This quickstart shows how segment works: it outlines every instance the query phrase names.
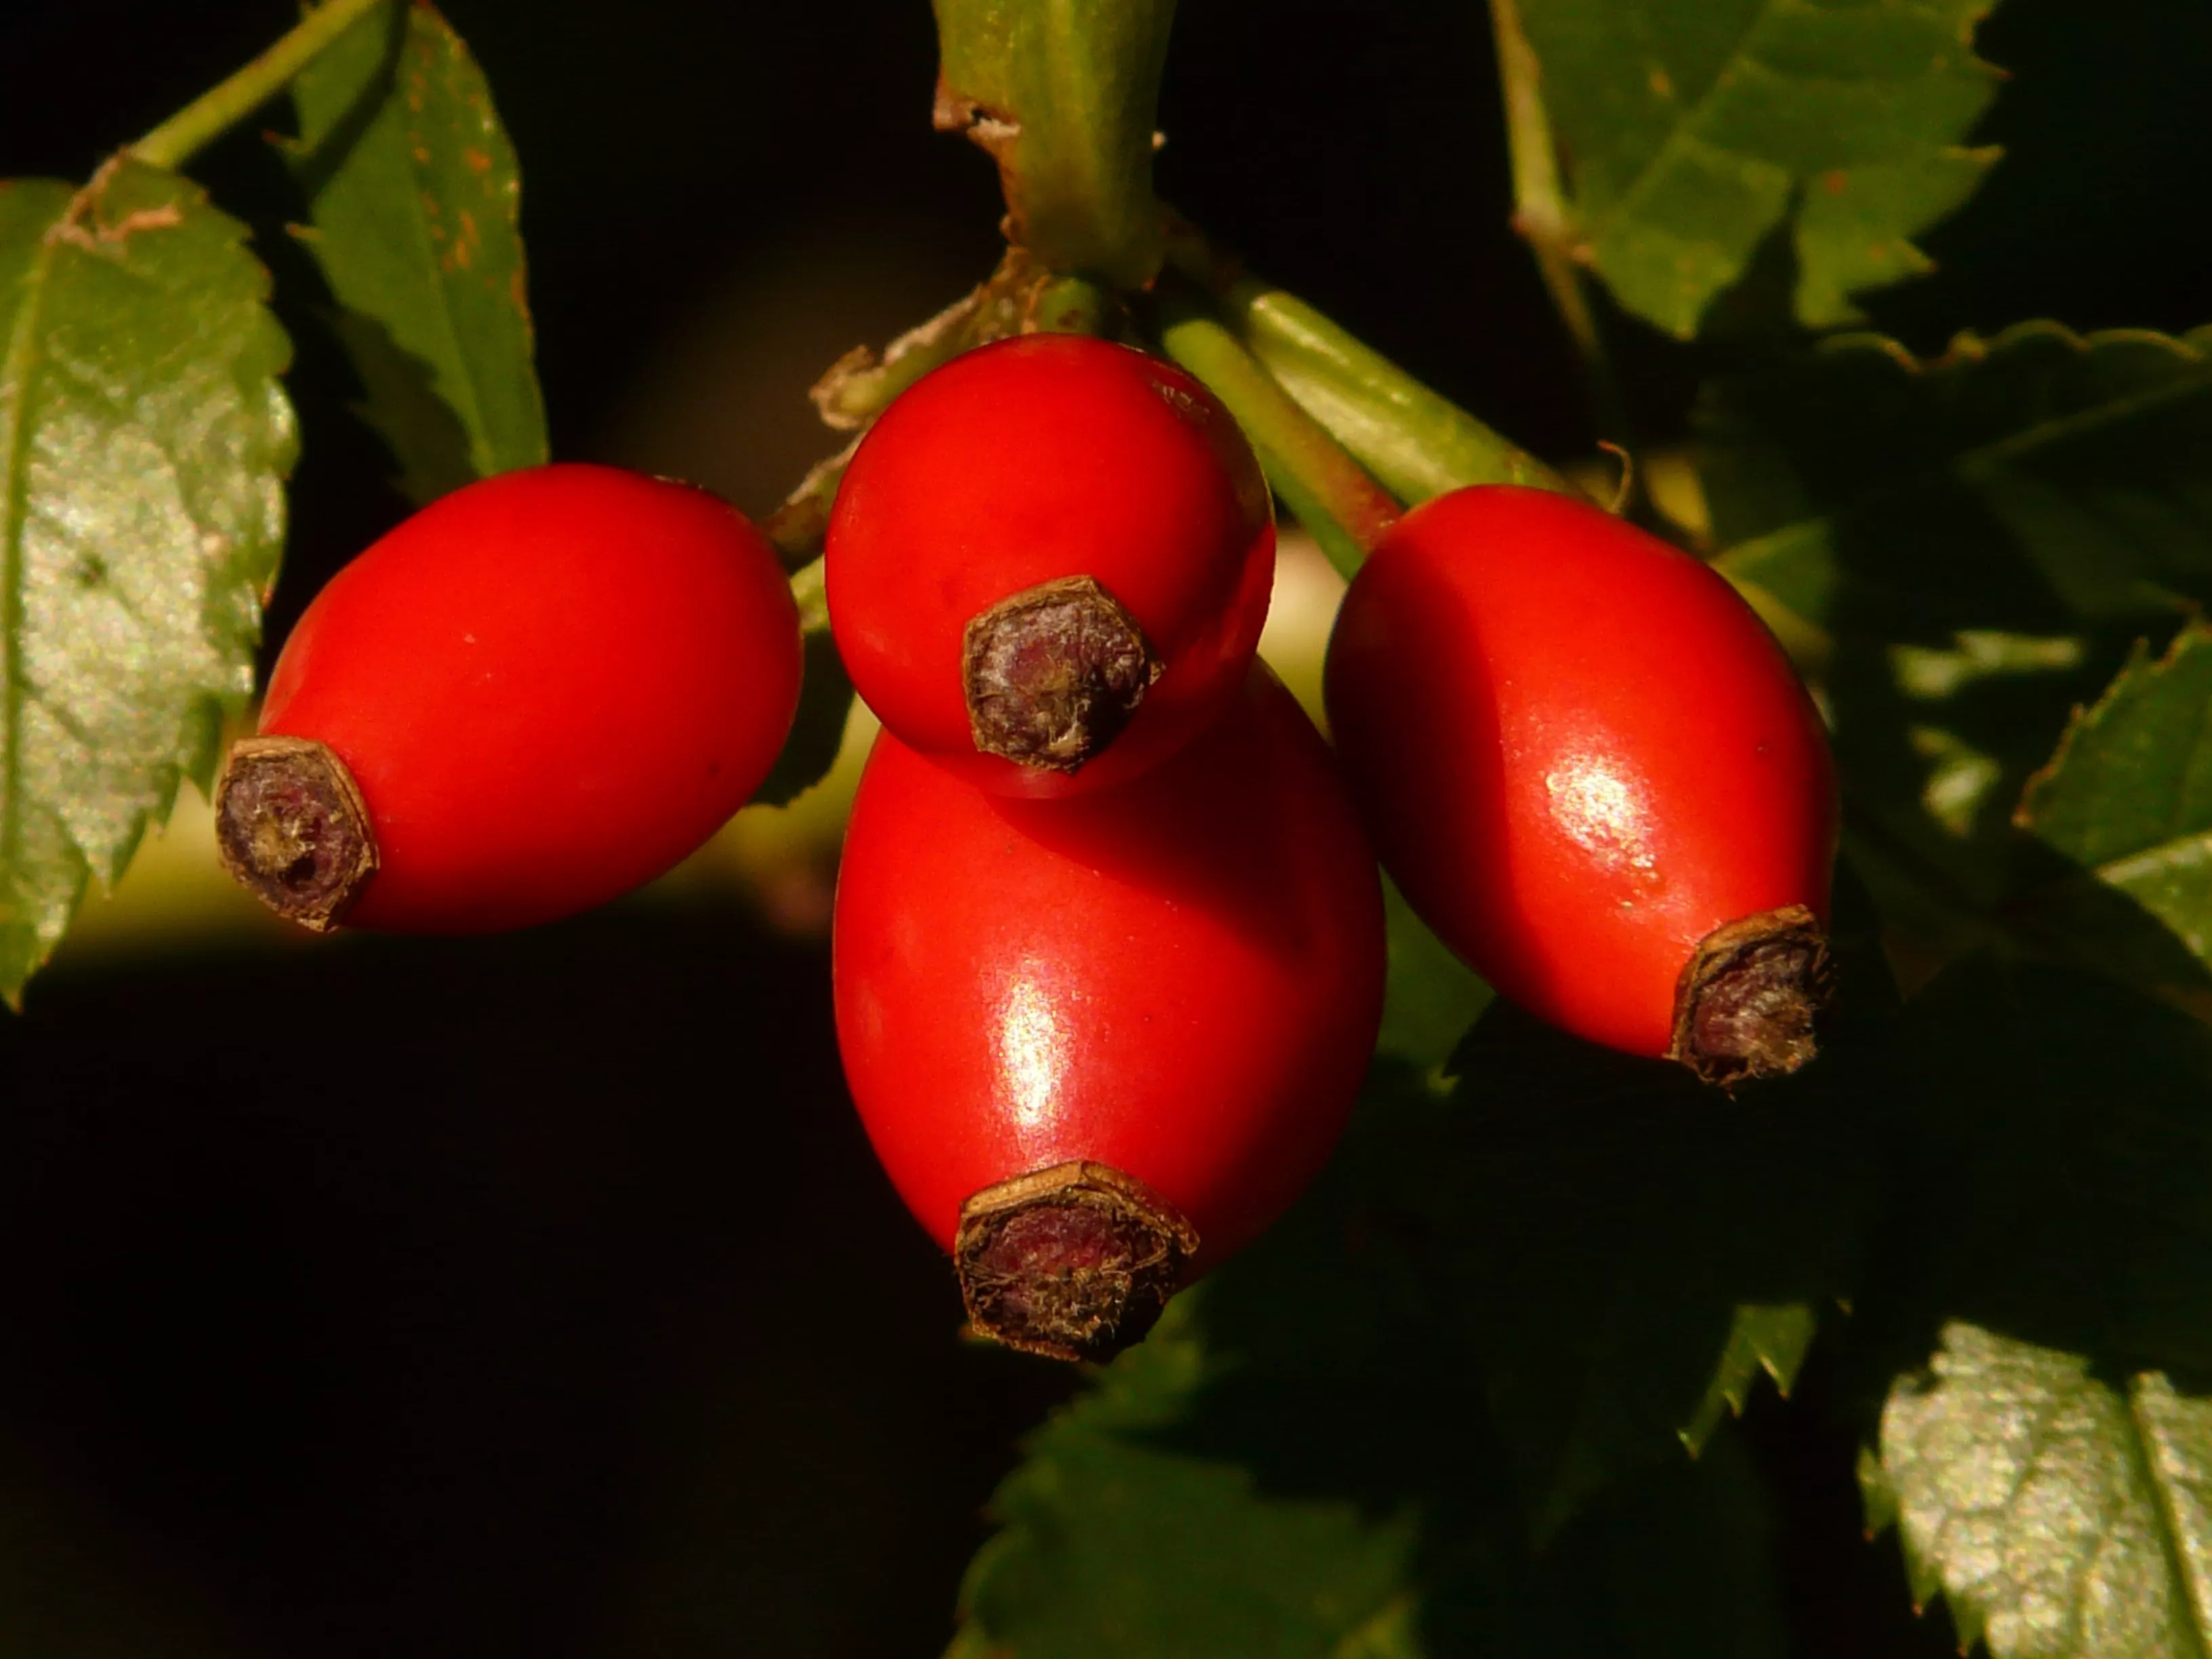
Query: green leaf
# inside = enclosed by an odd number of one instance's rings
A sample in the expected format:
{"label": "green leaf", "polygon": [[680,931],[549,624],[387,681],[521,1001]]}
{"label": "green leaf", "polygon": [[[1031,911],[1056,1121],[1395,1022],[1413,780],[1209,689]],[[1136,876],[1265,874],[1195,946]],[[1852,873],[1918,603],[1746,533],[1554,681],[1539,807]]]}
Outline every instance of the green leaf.
{"label": "green leaf", "polygon": [[1726,1411],[1739,1409],[1763,1370],[1787,1390],[1825,1306],[1851,1289],[1864,1216],[1878,1194],[1871,1158],[1884,1078],[1841,1037],[1801,1078],[1724,1098],[1673,1066],[1611,1054],[1557,1034],[1500,1003],[1459,1052],[1461,1132],[1429,1154],[1436,1191],[1421,1210],[1437,1233],[1433,1265],[1443,1278],[1439,1311],[1482,1348],[1485,1392],[1536,1536],[1549,1536],[1595,1494],[1647,1463],[1704,1448]]}
{"label": "green leaf", "polygon": [[1578,242],[1620,303],[1678,336],[1690,337],[1711,301],[1744,273],[1762,239],[1789,218],[1798,271],[1795,311],[1807,326],[1828,327],[1856,319],[1848,295],[1925,271],[1929,263],[1909,240],[1960,205],[1977,186],[1996,153],[1960,147],[1992,97],[1997,75],[1972,52],[1971,36],[1988,0],[1922,0],[1906,6],[1812,4],[1804,0],[1617,0],[1609,4],[1528,5],[1521,21],[1540,65],[1542,97],[1570,173]]}
{"label": "green leaf", "polygon": [[1907,1024],[1921,1090],[1893,1237],[1909,1243],[1861,1316],[1883,1330],[1868,1351],[1895,1356],[1877,1450],[1861,1462],[1869,1520],[1899,1526],[1916,1601],[1946,1595],[1964,1638],[1983,1638],[1998,1659],[2205,1653],[2212,1629],[2212,1404],[2200,1395],[2212,1364],[2205,1287],[2212,1285],[2212,1031],[2164,1004],[2092,974],[1982,957],[1948,970],[1910,1005]]}
{"label": "green leaf", "polygon": [[2212,1649],[2212,1399],[2184,1392],[2160,1371],[2115,1374],[2085,1358],[2020,1341],[1966,1322],[1948,1323],[1928,1371],[1899,1380],[1881,1413],[1879,1451],[1862,1458],[1861,1477],[1874,1522],[1898,1525],[1918,1601],[1945,1595],[1964,1643],[1980,1638],[1996,1659],[2122,1659],[2200,1656]]}
{"label": "green leaf", "polygon": [[1346,1657],[1533,1651],[1756,1656],[1782,1651],[1766,1499],[1754,1474],[1725,1440],[1698,1465],[1680,1457],[1650,1469],[1575,1520],[1541,1552],[1534,1550],[1483,1413],[1474,1342],[1426,1301],[1419,1224],[1394,1206],[1387,1170],[1414,1150],[1402,1138],[1416,1121],[1434,1126],[1449,1112],[1412,1079],[1383,1075],[1346,1164],[1268,1243],[1172,1304],[1161,1327],[1036,1434],[992,1504],[1001,1528],[969,1569],[955,1655],[1219,1659],[1249,1654]]}
{"label": "green leaf", "polygon": [[[2184,629],[2160,660],[2140,649],[2097,705],[2077,714],[2050,765],[2032,780],[2015,820],[2080,870],[2030,898],[2041,925],[2114,943],[2101,957],[2154,982],[2205,982],[2207,951],[2212,951],[2212,630],[2200,624]],[[2124,931],[2103,925],[2116,892],[2160,927]]]}
{"label": "green leaf", "polygon": [[2178,338],[2136,330],[2078,335],[2052,322],[2026,322],[1987,340],[1961,334],[1943,358],[1924,362],[1876,336],[1847,336],[1717,389],[1702,412],[1708,488],[1723,568],[1822,627],[1869,629],[1937,644],[1962,627],[2060,631],[2083,619],[2141,617],[2212,599],[2212,327]]}
{"label": "green leaf", "polygon": [[2176,339],[2135,331],[2079,336],[2050,323],[2027,323],[1988,341],[1962,336],[1942,359],[1924,363],[1883,339],[1843,339],[1711,390],[1702,411],[1705,473],[1723,570],[1780,623],[1823,684],[1859,842],[1873,830],[1977,903],[1992,905],[2027,876],[2009,816],[2029,774],[2044,761],[2072,708],[2103,687],[2138,634],[2169,629],[2212,595],[2212,331]]}
{"label": "green leaf", "polygon": [[1702,1452],[1726,1417],[1741,1416],[1762,1375],[1786,1395],[1802,1364],[1818,1327],[1817,1310],[1802,1302],[1767,1305],[1747,1304],[1737,1306],[1705,1395],[1680,1432],[1685,1445],[1693,1452]]}
{"label": "green leaf", "polygon": [[165,819],[185,776],[205,786],[215,762],[222,717],[251,692],[253,651],[284,532],[283,479],[295,451],[293,415],[279,380],[290,346],[266,307],[267,275],[244,246],[246,232],[186,180],[133,161],[115,161],[80,191],[48,180],[0,184],[0,995],[11,1000],[60,939],[91,876],[112,884],[128,863],[149,819]]}
{"label": "green leaf", "polygon": [[544,412],[534,368],[523,252],[518,228],[520,184],[516,159],[483,76],[463,42],[429,4],[392,3],[368,14],[294,82],[300,136],[280,144],[308,198],[310,224],[299,231],[341,308],[335,325],[365,388],[362,414],[398,459],[401,490],[419,505],[479,477],[544,462],[548,453]]}
{"label": "green leaf", "polygon": [[[1269,1494],[1240,1462],[1158,1443],[1160,1432],[1184,1427],[1201,1407],[1209,1365],[1188,1297],[1146,1343],[1115,1364],[1092,1391],[1036,1436],[1024,1464],[1000,1487],[992,1510],[1005,1528],[976,1559],[963,1597],[965,1618],[1031,1659],[1267,1653],[1291,1655],[1358,1651],[1357,1635],[1403,1621],[1402,1602],[1419,1535],[1419,1516],[1408,1503],[1370,1517],[1350,1494]],[[1419,1650],[1385,1642],[1376,1652]]]}

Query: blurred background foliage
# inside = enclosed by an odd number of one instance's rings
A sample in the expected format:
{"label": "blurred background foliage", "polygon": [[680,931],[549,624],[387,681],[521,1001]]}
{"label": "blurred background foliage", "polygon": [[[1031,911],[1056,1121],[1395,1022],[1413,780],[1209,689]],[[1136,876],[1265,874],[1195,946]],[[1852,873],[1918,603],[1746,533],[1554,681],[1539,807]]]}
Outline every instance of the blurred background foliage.
{"label": "blurred background foliage", "polygon": [[[605,913],[509,939],[459,942],[295,939],[218,879],[195,797],[110,901],[97,898],[0,1043],[0,1654],[290,1656],[506,1650],[553,1656],[930,1655],[951,1637],[953,1589],[1018,1436],[1071,1386],[1059,1370],[958,1343],[951,1279],[878,1172],[843,1097],[830,1034],[824,933],[840,807],[836,782],[782,814],[750,813],[676,876]],[[734,8],[693,0],[451,0],[521,155],[532,290],[556,453],[690,477],[761,513],[830,448],[804,391],[849,345],[886,339],[979,280],[997,256],[998,183],[982,157],[928,129],[934,36],[923,0]],[[1389,0],[1319,26],[1257,0],[1211,0],[1180,18],[1164,97],[1161,192],[1263,270],[1541,454],[1575,462],[1598,437],[1532,263],[1513,237],[1488,29],[1478,4]],[[2196,88],[2212,39],[2202,7],[2130,0],[2088,27],[2064,0],[2010,0],[1979,34],[1981,54],[2014,73],[1978,138],[2008,153],[1969,207],[1925,240],[1938,273],[1874,298],[1873,321],[1921,351],[2031,315],[2179,331],[2203,321],[2212,263],[2187,212],[2212,157]],[[280,33],[283,4],[32,3],[9,9],[0,172],[76,178]],[[193,170],[256,234],[300,355],[290,380],[307,440],[264,662],[320,582],[405,511],[317,304],[314,271],[281,228],[298,211],[281,162],[252,130],[233,134]],[[1776,1542],[1795,1645],[1809,1655],[1949,1650],[1901,1607],[1893,1546],[1784,1534]],[[1746,1445],[1770,1482],[1839,1489],[1790,1513],[1844,1519],[1850,1435],[1826,1413],[1752,1407]],[[1625,387],[1650,441],[1680,439],[1693,366],[1675,344],[1613,317]],[[1308,551],[1288,561],[1273,653],[1310,687],[1334,580]],[[1837,1388],[1814,1353],[1800,1399]]]}

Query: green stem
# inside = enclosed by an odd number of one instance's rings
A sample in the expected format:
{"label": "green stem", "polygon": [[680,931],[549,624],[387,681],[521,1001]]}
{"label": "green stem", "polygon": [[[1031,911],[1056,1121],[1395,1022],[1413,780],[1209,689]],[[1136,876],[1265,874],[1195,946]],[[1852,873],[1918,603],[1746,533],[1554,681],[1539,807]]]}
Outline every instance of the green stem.
{"label": "green stem", "polygon": [[1603,435],[1625,442],[1629,435],[1626,407],[1586,292],[1583,268],[1577,256],[1579,232],[1560,182],[1556,142],[1541,94],[1540,62],[1520,22],[1517,0],[1489,0],[1504,110],[1515,201],[1514,227],[1531,247],[1547,289],[1584,367]]}
{"label": "green stem", "polygon": [[1160,264],[1159,217],[1152,187],[1158,97],[1175,6],[1170,0],[933,0],[941,54],[933,120],[939,130],[963,132],[992,155],[1000,172],[1008,240],[1050,270],[1094,274],[1121,290],[1142,289]]}
{"label": "green stem", "polygon": [[1574,486],[1549,466],[1370,347],[1309,303],[1242,270],[1212,247],[1194,227],[1171,216],[1168,231],[1169,258],[1175,268],[1208,289],[1220,314],[1247,349],[1298,403],[1398,498],[1411,506],[1462,486],[1506,482],[1577,495]]}
{"label": "green stem", "polygon": [[361,18],[386,0],[327,0],[263,53],[128,147],[129,152],[144,162],[172,171],[181,167],[208,144],[285,88],[295,76]]}
{"label": "green stem", "polygon": [[1195,287],[1171,273],[1163,276],[1157,288],[1161,342],[1169,356],[1197,375],[1221,399],[1253,444],[1271,484],[1338,568],[1349,576],[1399,515],[1398,504],[1291,395],[1208,307]]}
{"label": "green stem", "polygon": [[1294,295],[1249,278],[1235,283],[1221,298],[1222,309],[1248,348],[1309,413],[1323,424],[1393,493],[1411,504],[1467,485],[1509,483],[1575,494],[1574,487],[1550,467],[1425,386]]}
{"label": "green stem", "polygon": [[1031,288],[1024,307],[1022,332],[1051,332],[1112,337],[1122,311],[1109,292],[1082,276],[1062,274],[1049,276]]}

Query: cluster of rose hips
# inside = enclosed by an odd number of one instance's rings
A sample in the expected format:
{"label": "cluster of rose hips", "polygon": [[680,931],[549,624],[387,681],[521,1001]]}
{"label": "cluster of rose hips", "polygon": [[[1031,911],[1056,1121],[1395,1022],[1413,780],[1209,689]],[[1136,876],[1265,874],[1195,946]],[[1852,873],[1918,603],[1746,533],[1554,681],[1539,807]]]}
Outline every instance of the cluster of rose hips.
{"label": "cluster of rose hips", "polygon": [[[1324,677],[1334,751],[1255,654],[1275,564],[1271,500],[1257,459],[1227,411],[1182,369],[1132,349],[1079,336],[1032,335],[975,349],[922,379],[885,411],[851,458],[830,517],[823,562],[832,632],[857,690],[884,722],[855,799],[840,872],[832,948],[838,1036],[850,1088],[880,1159],[915,1215],[954,1257],[972,1322],[1012,1345],[1066,1358],[1103,1356],[1141,1334],[1174,1290],[1257,1236],[1327,1159],[1352,1104],[1381,1018],[1386,953],[1376,848],[1419,914],[1502,993],[1571,1031],[1729,1082],[1802,1064],[1821,992],[1836,795],[1820,719],[1776,644],[1727,583],[1690,556],[1585,503],[1528,489],[1468,488],[1416,508],[1385,533],[1346,596]],[[799,617],[771,545],[742,516],[701,490],[604,468],[563,465],[489,478],[428,507],[343,569],[303,616],[270,682],[259,735],[236,744],[218,792],[218,836],[234,874],[305,924],[453,933],[520,927],[589,908],[665,871],[702,842],[757,789],[793,723],[801,668]]]}

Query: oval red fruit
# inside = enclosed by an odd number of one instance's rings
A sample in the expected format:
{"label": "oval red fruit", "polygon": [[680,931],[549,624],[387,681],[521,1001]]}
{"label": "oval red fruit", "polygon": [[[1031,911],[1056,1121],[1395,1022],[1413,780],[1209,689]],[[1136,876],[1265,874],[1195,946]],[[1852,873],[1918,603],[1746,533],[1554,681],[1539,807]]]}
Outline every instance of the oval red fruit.
{"label": "oval red fruit", "polygon": [[923,378],[893,403],[860,444],[839,488],[826,538],[827,603],[840,652],[860,696],[901,741],[994,792],[1043,797],[1072,794],[1137,775],[1190,740],[1234,697],[1256,648],[1273,580],[1273,532],[1268,490],[1248,443],[1213,396],[1180,368],[1129,348],[1085,337],[1038,333],[972,350]]}
{"label": "oval red fruit", "polygon": [[[1320,737],[1278,680],[1255,665],[1247,688],[1218,724],[1170,762],[1121,787],[1054,803],[991,797],[927,762],[887,733],[878,738],[860,783],[841,866],[832,951],[838,1034],[851,1091],[880,1159],[915,1217],[958,1260],[972,1316],[1003,1338],[1042,1352],[1095,1355],[1131,1340],[1185,1271],[1203,1271],[1249,1241],[1290,1203],[1326,1160],[1358,1091],[1380,1018],[1385,949],[1373,857]],[[1158,1274],[1113,1309],[1050,1304],[1066,1273],[1100,1266],[1090,1205],[1115,1200],[1118,1182],[1165,1202]],[[1029,1211],[1029,1253],[1005,1284],[1009,1233],[995,1233],[1009,1182],[1046,1176],[1042,1207]]]}
{"label": "oval red fruit", "polygon": [[[520,927],[588,908],[659,875],[696,848],[753,793],[779,751],[795,713],[802,659],[796,609],[772,547],[741,514],[705,490],[604,466],[566,463],[507,473],[472,483],[419,511],[350,562],[314,599],[289,637],[267,687],[260,732],[234,750],[220,796],[218,827],[233,871],[274,905],[314,927],[336,921],[371,928],[453,933]],[[373,836],[374,872],[356,895],[331,888],[349,854],[342,844],[347,790]],[[343,765],[330,786],[316,744]]]}
{"label": "oval red fruit", "polygon": [[1837,830],[1837,791],[1821,720],[1785,656],[1755,614],[1717,572],[1645,532],[1578,500],[1534,489],[1494,485],[1456,490],[1413,510],[1385,536],[1350,587],[1332,638],[1324,686],[1333,735],[1385,866],[1437,934],[1506,996],[1570,1031],[1633,1053],[1680,1058],[1712,1080],[1791,1068],[1811,1054],[1810,1013],[1825,982],[1824,922]]}

